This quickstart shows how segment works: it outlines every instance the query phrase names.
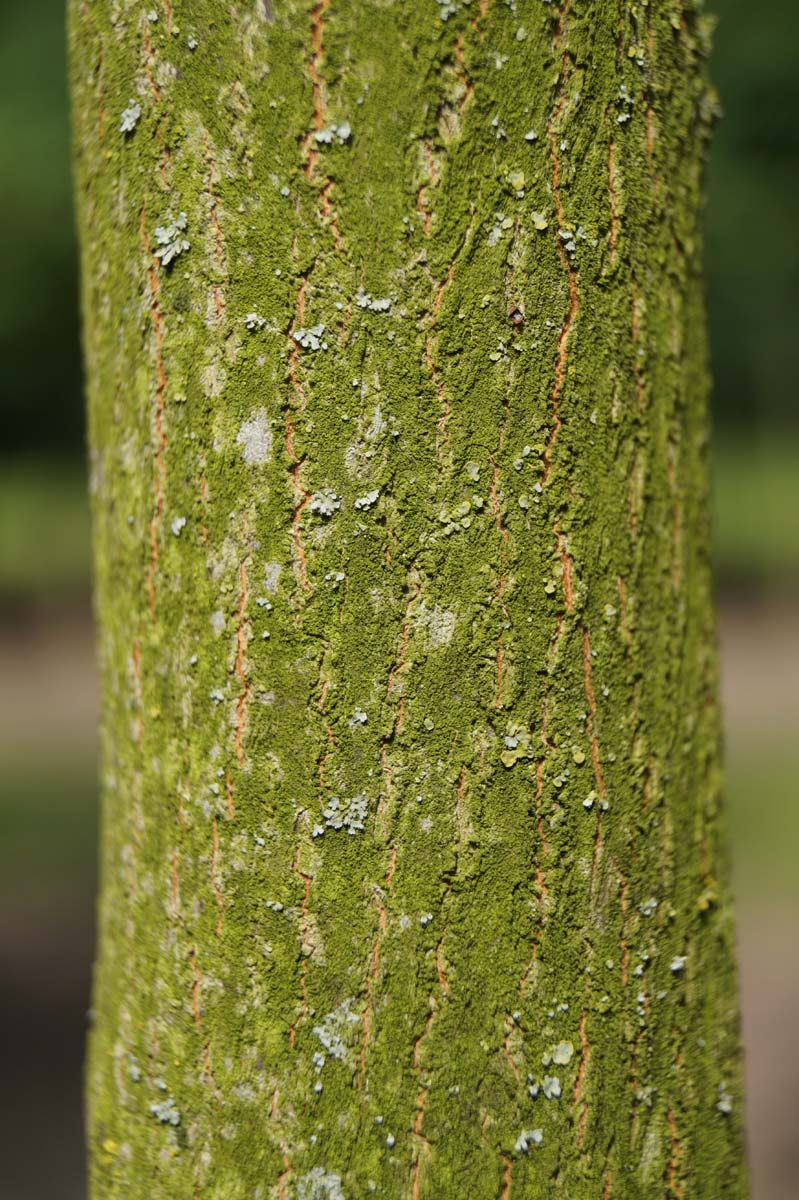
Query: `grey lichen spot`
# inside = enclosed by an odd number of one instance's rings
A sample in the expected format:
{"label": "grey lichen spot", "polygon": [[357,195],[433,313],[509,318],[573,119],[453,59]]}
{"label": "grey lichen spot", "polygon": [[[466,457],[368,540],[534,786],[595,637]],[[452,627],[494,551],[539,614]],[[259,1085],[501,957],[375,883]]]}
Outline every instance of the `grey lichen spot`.
{"label": "grey lichen spot", "polygon": [[262,407],[252,413],[249,420],[242,423],[236,438],[237,444],[242,445],[242,456],[246,464],[250,466],[261,466],[270,460],[272,448],[272,432],[270,424],[267,419],[265,409]]}
{"label": "grey lichen spot", "polygon": [[520,726],[515,723],[509,723],[508,734],[503,737],[504,748],[500,753],[500,760],[506,768],[510,769],[519,761],[530,757],[533,751],[533,744],[530,732],[526,727]]}
{"label": "grey lichen spot", "polygon": [[131,99],[121,115],[119,128],[121,133],[126,134],[132,133],[141,117],[142,113],[141,106],[135,101]]}
{"label": "grey lichen spot", "polygon": [[273,595],[277,592],[279,577],[282,570],[282,565],[278,562],[267,562],[264,567],[264,585],[267,592]]}
{"label": "grey lichen spot", "polygon": [[343,802],[337,797],[331,797],[323,810],[324,826],[319,825],[315,826],[312,832],[313,838],[322,836],[326,828],[338,831],[345,828],[350,835],[363,831],[365,827],[365,822],[368,812],[368,799],[365,794],[360,793]]}
{"label": "grey lichen spot", "polygon": [[415,623],[417,627],[425,633],[432,648],[438,648],[449,644],[452,638],[458,617],[455,612],[436,605],[430,608],[422,602],[416,615]]}
{"label": "grey lichen spot", "polygon": [[361,511],[366,510],[373,506],[378,500],[380,493],[380,489],[376,488],[358,498],[354,502],[354,508]]}
{"label": "grey lichen spot", "polygon": [[332,1011],[325,1016],[320,1024],[313,1026],[313,1032],[329,1055],[338,1061],[344,1062],[347,1060],[353,1027],[360,1023],[361,1018],[353,1009],[354,999],[348,997]]}
{"label": "grey lichen spot", "polygon": [[298,329],[293,334],[293,338],[301,347],[312,351],[327,350],[328,344],[324,337],[326,327],[322,322],[306,329]]}
{"label": "grey lichen spot", "polygon": [[717,1110],[725,1116],[730,1115],[733,1109],[733,1101],[725,1083],[721,1082],[718,1088],[719,1099],[716,1105]]}
{"label": "grey lichen spot", "polygon": [[574,1052],[574,1045],[569,1041],[562,1041],[555,1046],[551,1053],[551,1061],[558,1065],[567,1065],[572,1059]]}
{"label": "grey lichen spot", "polygon": [[226,623],[224,612],[221,610],[216,610],[211,616],[210,621],[215,634],[218,636],[224,631]]}
{"label": "grey lichen spot", "polygon": [[186,526],[187,520],[184,516],[176,516],[171,524],[171,530],[174,536],[179,537],[182,529]]}
{"label": "grey lichen spot", "polygon": [[452,0],[436,0],[439,7],[439,16],[442,22],[446,22],[450,16],[457,14],[457,6],[450,1]]}
{"label": "grey lichen spot", "polygon": [[176,1106],[174,1099],[171,1096],[162,1101],[153,1103],[149,1106],[149,1111],[159,1122],[176,1127],[180,1124],[181,1115]]}
{"label": "grey lichen spot", "polygon": [[244,320],[246,328],[251,332],[261,329],[266,325],[265,319],[255,312],[251,312],[246,315]]}
{"label": "grey lichen spot", "polygon": [[190,244],[184,235],[188,222],[186,213],[181,211],[176,218],[172,218],[171,214],[167,214],[166,223],[155,228],[155,238],[158,245],[154,253],[164,267],[168,266],[181,254],[189,250]]}
{"label": "grey lichen spot", "polygon": [[366,724],[368,719],[367,714],[361,707],[356,705],[353,714],[348,719],[348,723],[351,727],[355,727],[359,725]]}
{"label": "grey lichen spot", "polygon": [[514,1150],[517,1155],[527,1154],[531,1146],[536,1146],[541,1144],[543,1140],[543,1134],[541,1129],[525,1130],[521,1131],[514,1145]]}
{"label": "grey lichen spot", "polygon": [[336,511],[341,508],[341,500],[339,496],[330,489],[323,489],[312,494],[308,507],[311,512],[325,519],[332,517]]}
{"label": "grey lichen spot", "polygon": [[313,135],[316,142],[323,145],[330,145],[336,142],[343,144],[350,140],[352,133],[351,126],[347,121],[339,123],[332,123],[326,127],[315,131]]}
{"label": "grey lichen spot", "polygon": [[544,1097],[549,1100],[558,1099],[561,1095],[561,1085],[558,1076],[544,1076],[542,1087]]}
{"label": "grey lichen spot", "polygon": [[215,398],[221,395],[227,377],[225,369],[216,358],[203,368],[200,376],[203,393],[207,398]]}
{"label": "grey lichen spot", "polygon": [[360,308],[375,312],[386,312],[390,310],[392,302],[390,298],[372,298],[369,293],[360,289],[356,295],[356,304]]}
{"label": "grey lichen spot", "polygon": [[346,1200],[341,1187],[341,1178],[338,1174],[329,1173],[322,1167],[315,1167],[298,1181],[297,1190],[298,1200]]}
{"label": "grey lichen spot", "polygon": [[670,970],[675,974],[680,973],[684,970],[687,960],[687,955],[677,955],[672,960],[670,964]]}
{"label": "grey lichen spot", "polygon": [[623,124],[627,122],[631,119],[634,101],[625,84],[623,82],[619,89],[616,102],[620,109],[616,119],[619,124]]}

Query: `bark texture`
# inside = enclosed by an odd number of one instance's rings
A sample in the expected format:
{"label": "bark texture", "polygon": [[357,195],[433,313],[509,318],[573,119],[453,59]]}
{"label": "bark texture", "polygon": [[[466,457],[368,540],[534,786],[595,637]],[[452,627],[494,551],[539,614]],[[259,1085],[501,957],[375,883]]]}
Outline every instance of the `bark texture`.
{"label": "bark texture", "polygon": [[461,1200],[739,1200],[746,1195],[735,978],[719,779],[715,652],[708,558],[706,360],[701,272],[701,164],[715,105],[704,74],[708,30],[695,0],[510,0],[233,0],[70,0],[69,11],[103,709],[102,896],[88,1084],[93,1196],[154,1200]]}

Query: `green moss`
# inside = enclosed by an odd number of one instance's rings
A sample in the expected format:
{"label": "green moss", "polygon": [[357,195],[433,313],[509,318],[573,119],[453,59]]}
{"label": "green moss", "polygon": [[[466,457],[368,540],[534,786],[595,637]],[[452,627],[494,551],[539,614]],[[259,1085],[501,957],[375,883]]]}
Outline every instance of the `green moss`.
{"label": "green moss", "polygon": [[[463,1197],[744,1195],[738,1050],[717,766],[717,725],[705,514],[706,379],[698,229],[706,105],[694,18],[611,2],[576,11],[535,4],[440,11],[434,4],[255,5],[224,10],[196,0],[190,22],[204,34],[189,50],[178,4],[151,23],[135,4],[70,6],[75,135],[94,490],[95,581],[104,693],[103,887],[88,1088],[94,1196],[299,1197],[332,1178],[345,1196]],[[165,214],[185,213],[188,243],[167,267],[154,256]],[[110,121],[135,93],[143,110],[132,137]],[[559,1085],[531,1095],[553,1061]],[[629,121],[617,122],[619,86],[629,95]],[[180,1122],[153,1119],[166,1097]],[[130,1054],[142,1068],[135,1087],[125,1067]]]}

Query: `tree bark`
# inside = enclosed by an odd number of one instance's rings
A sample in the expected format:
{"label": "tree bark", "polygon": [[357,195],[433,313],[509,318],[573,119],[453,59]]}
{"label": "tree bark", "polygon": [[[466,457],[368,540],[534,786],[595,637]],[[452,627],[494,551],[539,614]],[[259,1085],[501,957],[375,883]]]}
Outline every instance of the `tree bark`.
{"label": "tree bark", "polygon": [[70,0],[69,13],[103,719],[102,883],[88,1086],[92,1196],[155,1200],[354,1200],[371,1194],[416,1200],[744,1198],[745,1194],[736,982],[719,777],[719,732],[707,514],[707,371],[701,271],[701,166],[715,104],[704,73],[708,37],[698,0],[545,2],[208,0]]}

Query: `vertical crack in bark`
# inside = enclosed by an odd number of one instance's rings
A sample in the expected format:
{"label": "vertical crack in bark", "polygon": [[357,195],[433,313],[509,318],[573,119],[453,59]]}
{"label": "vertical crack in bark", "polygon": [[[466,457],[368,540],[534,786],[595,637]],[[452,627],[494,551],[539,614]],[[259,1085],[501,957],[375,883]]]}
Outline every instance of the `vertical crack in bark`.
{"label": "vertical crack in bark", "polygon": [[459,102],[459,115],[463,117],[466,106],[473,94],[474,88],[465,64],[463,31],[459,31],[454,44],[454,53],[457,66],[457,77],[463,88],[463,92]]}
{"label": "vertical crack in bark", "polygon": [[297,848],[292,865],[292,870],[303,882],[303,893],[301,901],[301,952],[300,983],[301,1001],[299,1014],[290,1027],[289,1036],[289,1048],[293,1050],[296,1038],[296,1031],[300,1023],[308,1014],[307,994],[308,944],[307,938],[309,925],[309,906],[311,882],[311,876],[300,869],[300,859],[301,841],[297,843]]}
{"label": "vertical crack in bark", "polygon": [[142,20],[142,37],[144,53],[144,74],[153,96],[155,103],[159,104],[161,100],[161,93],[153,78],[152,73],[151,65],[154,60],[154,56],[150,39],[149,22],[147,15],[143,13]]}
{"label": "vertical crack in bark", "polygon": [[202,984],[202,977],[197,962],[197,946],[193,945],[190,954],[190,961],[192,973],[191,1000],[193,1019],[198,1032],[202,1033],[202,1023],[200,999]]}
{"label": "vertical crack in bark", "polygon": [[159,294],[158,261],[152,253],[146,228],[147,199],[142,204],[139,233],[144,252],[149,262],[148,275],[150,295],[150,311],[155,347],[156,382],[155,405],[153,420],[155,435],[154,461],[155,465],[153,510],[149,524],[150,546],[150,557],[146,573],[146,586],[151,617],[155,619],[156,596],[154,578],[160,556],[159,531],[164,509],[165,464],[164,459],[167,443],[163,422],[167,381],[163,357],[163,316],[161,311]]}
{"label": "vertical crack in bark", "polygon": [[[559,226],[557,237],[558,252],[568,276],[569,290],[569,305],[566,317],[561,326],[557,342],[557,355],[554,383],[549,402],[553,425],[544,450],[544,469],[541,480],[542,486],[547,484],[552,468],[552,453],[562,425],[560,410],[561,395],[565,381],[570,335],[579,311],[579,297],[576,269],[567,252],[559,233],[567,227],[560,185],[561,165],[558,147],[557,125],[567,99],[566,89],[570,60],[567,50],[561,53],[560,85],[558,98],[547,127],[552,167],[552,193],[555,203]],[[560,51],[563,23],[571,5],[567,0],[558,16],[553,36],[553,48],[556,55]]]}
{"label": "vertical crack in bark", "polygon": [[511,1200],[512,1178],[512,1160],[509,1155],[503,1153],[500,1157],[504,1165],[502,1188],[500,1200]]}
{"label": "vertical crack in bark", "polygon": [[573,1109],[577,1114],[577,1136],[578,1146],[583,1146],[588,1113],[588,1103],[584,1095],[585,1080],[591,1051],[589,1040],[587,1034],[587,1011],[583,1008],[579,1028],[579,1035],[581,1054],[576,1077],[573,1098]]}
{"label": "vertical crack in bark", "polygon": [[616,152],[615,140],[611,138],[608,154],[608,179],[610,220],[609,237],[610,263],[611,267],[615,266],[617,255],[618,225],[618,206],[617,183]]}
{"label": "vertical crack in bark", "polygon": [[[502,600],[506,584],[507,548],[509,532],[503,516],[498,493],[500,469],[493,453],[489,458],[492,468],[492,473],[489,491],[489,500],[495,521],[495,525],[500,535],[500,551],[497,584],[494,599],[499,605],[507,623],[509,617],[507,608]],[[503,702],[504,658],[503,633],[501,630],[497,643],[495,658],[495,687],[494,708],[501,709]],[[497,455],[503,452],[507,425],[509,418],[509,407],[506,399],[503,403],[503,419],[499,432]]]}
{"label": "vertical crack in bark", "polygon": [[[296,498],[292,511],[290,530],[295,568],[300,585],[304,593],[309,594],[312,590],[307,573],[307,561],[301,535],[302,514],[312,495],[302,484],[300,476],[305,457],[296,458],[294,443],[294,426],[290,409],[286,413],[285,451],[289,466],[289,473],[292,489]],[[288,333],[290,345],[289,352],[289,380],[297,402],[297,412],[302,413],[306,404],[306,396],[298,375],[299,361],[299,347],[293,335],[296,330],[302,327],[305,309],[305,297],[308,281],[307,276],[302,276],[297,296],[295,315]],[[295,237],[294,252],[296,257],[297,245]]]}
{"label": "vertical crack in bark", "polygon": [[383,898],[383,893],[391,891],[397,856],[396,848],[392,846],[389,852],[389,861],[382,890],[376,886],[373,890],[372,901],[378,912],[378,926],[376,931],[371,954],[370,968],[367,978],[365,1003],[362,1018],[362,1039],[359,1058],[359,1066],[356,1082],[356,1090],[362,1090],[366,1071],[366,1057],[371,1034],[371,1019],[373,1008],[373,991],[379,975],[380,955],[380,946],[387,927],[387,910]]}
{"label": "vertical crack in bark", "polygon": [[670,1137],[670,1153],[667,1166],[668,1184],[670,1196],[677,1200],[681,1200],[684,1195],[684,1191],[679,1178],[679,1164],[682,1153],[677,1124],[673,1109],[670,1104],[667,1115]]}
{"label": "vertical crack in bark", "polygon": [[[325,82],[320,70],[324,57],[324,42],[325,20],[330,0],[320,0],[311,11],[311,52],[307,62],[307,73],[312,85],[313,129],[307,132],[301,140],[301,151],[305,161],[303,169],[307,182],[313,183],[320,154],[315,145],[315,133],[323,129],[325,122]],[[342,249],[342,238],[330,197],[334,181],[327,175],[319,191],[320,216],[323,222],[330,226],[337,252]]]}
{"label": "vertical crack in bark", "polygon": [[424,235],[429,239],[431,232],[431,214],[426,205],[427,194],[431,188],[436,186],[437,180],[431,146],[429,140],[425,138],[423,146],[428,182],[418,189],[416,199],[416,210],[421,218]]}
{"label": "vertical crack in bark", "polygon": [[441,411],[441,415],[437,424],[435,447],[439,471],[443,466],[443,450],[449,443],[447,425],[450,415],[451,409],[443,383],[440,378],[436,367],[433,349],[433,330],[440,308],[445,290],[452,282],[455,264],[449,264],[446,279],[439,282],[436,289],[431,309],[429,326],[426,334],[424,354],[426,364],[429,370]]}
{"label": "vertical crack in bark", "polygon": [[536,827],[539,839],[540,857],[536,863],[535,882],[540,896],[539,917],[533,939],[530,961],[520,980],[519,987],[519,997],[523,998],[528,980],[537,958],[539,944],[546,924],[546,900],[548,892],[542,861],[547,858],[548,848],[542,814],[539,808],[542,796],[547,752],[555,749],[547,736],[549,697],[549,692],[547,688],[543,703],[541,732],[539,736],[544,749],[541,757],[537,759],[535,771],[536,785],[533,801],[533,805],[536,812]]}
{"label": "vertical crack in bark", "polygon": [[224,907],[224,901],[222,891],[219,884],[218,875],[219,838],[217,817],[215,813],[212,819],[212,849],[210,867],[210,875],[214,894],[218,909],[217,919],[215,928],[217,936],[221,936]]}
{"label": "vertical crack in bark", "polygon": [[137,745],[141,745],[144,729],[144,724],[142,714],[143,704],[141,678],[141,645],[138,637],[134,642],[131,654],[131,661],[133,681],[133,701],[132,706],[135,713],[134,738]]}
{"label": "vertical crack in bark", "polygon": [[[204,133],[204,146],[208,175],[208,192],[210,199],[210,209],[209,214],[214,233],[214,255],[216,268],[226,278],[224,246],[224,241],[218,214],[218,197],[215,190],[215,185],[218,179],[216,159],[211,151],[208,133]],[[217,321],[221,323],[224,317],[226,303],[224,290],[221,283],[215,282],[212,286],[212,297]]]}
{"label": "vertical crack in bark", "polygon": [[235,730],[235,748],[239,769],[245,765],[244,738],[247,725],[247,709],[252,690],[252,684],[248,677],[246,655],[248,641],[246,615],[249,593],[246,557],[239,564],[239,600],[237,615],[235,673],[241,687],[240,693],[236,703]]}
{"label": "vertical crack in bark", "polygon": [[[277,1180],[278,1200],[287,1200],[286,1182],[292,1173],[292,1168],[285,1138],[280,1138],[280,1146],[283,1168]],[[276,1088],[272,1096],[270,1106],[270,1121],[276,1123],[278,1115],[278,1106],[279,1092]]]}
{"label": "vertical crack in bark", "polygon": [[376,829],[382,837],[386,832],[384,826],[392,796],[393,784],[393,774],[388,763],[388,746],[403,729],[405,704],[404,680],[399,677],[404,673],[410,630],[411,611],[421,591],[421,581],[415,567],[411,566],[407,573],[405,585],[408,594],[403,615],[400,636],[400,643],[396,658],[390,667],[386,689],[386,699],[390,700],[395,690],[399,691],[398,703],[390,728],[381,738],[380,749],[381,772],[384,786],[376,817]]}

